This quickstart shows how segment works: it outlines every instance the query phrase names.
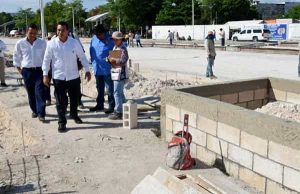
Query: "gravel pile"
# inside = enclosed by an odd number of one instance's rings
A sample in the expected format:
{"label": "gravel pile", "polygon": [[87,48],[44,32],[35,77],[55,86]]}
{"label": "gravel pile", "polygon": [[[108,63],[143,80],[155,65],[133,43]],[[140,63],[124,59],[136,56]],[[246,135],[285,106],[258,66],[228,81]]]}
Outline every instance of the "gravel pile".
{"label": "gravel pile", "polygon": [[256,110],[256,111],[270,115],[274,116],[291,121],[293,121],[300,122],[300,104],[296,104],[283,102],[272,102],[274,103],[269,103],[261,108],[257,109]]}
{"label": "gravel pile", "polygon": [[126,98],[139,98],[145,96],[150,96],[159,97],[161,93],[162,90],[166,88],[177,88],[181,87],[197,85],[197,83],[185,82],[180,81],[171,79],[167,81],[155,78],[151,79],[146,78],[139,74],[134,73],[130,71],[130,77],[128,82],[125,87],[125,90],[124,90]]}

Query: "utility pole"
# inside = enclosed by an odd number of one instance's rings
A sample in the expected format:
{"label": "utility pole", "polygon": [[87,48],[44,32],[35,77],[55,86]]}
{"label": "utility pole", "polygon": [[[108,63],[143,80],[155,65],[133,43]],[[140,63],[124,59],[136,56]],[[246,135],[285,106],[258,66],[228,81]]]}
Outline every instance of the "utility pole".
{"label": "utility pole", "polygon": [[194,0],[192,0],[192,26],[193,30],[192,28],[193,32],[192,38],[194,41]]}
{"label": "utility pole", "polygon": [[71,7],[72,8],[72,12],[73,24],[73,33],[75,33],[75,20],[74,9],[75,8]]}
{"label": "utility pole", "polygon": [[40,2],[40,8],[41,14],[40,12],[41,16],[41,25],[42,35],[42,39],[46,38],[45,37],[45,28],[44,13],[44,9],[43,0],[38,1]]}

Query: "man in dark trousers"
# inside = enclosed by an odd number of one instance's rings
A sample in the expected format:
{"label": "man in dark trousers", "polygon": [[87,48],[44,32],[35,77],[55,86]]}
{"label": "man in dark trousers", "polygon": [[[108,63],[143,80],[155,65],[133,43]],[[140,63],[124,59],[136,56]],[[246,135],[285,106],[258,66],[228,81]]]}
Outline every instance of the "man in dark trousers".
{"label": "man in dark trousers", "polygon": [[18,72],[22,75],[24,81],[28,96],[29,102],[30,107],[32,111],[32,118],[38,117],[40,121],[45,122],[45,88],[42,81],[43,77],[42,68],[41,68],[46,47],[46,43],[44,40],[37,38],[38,29],[36,24],[32,24],[28,27],[26,37],[18,41],[16,44],[13,55],[13,63],[15,67],[17,67]]}
{"label": "man in dark trousers", "polygon": [[47,47],[45,52],[44,61],[42,67],[44,76],[43,81],[46,86],[49,87],[49,79],[48,75],[50,68],[50,64],[51,62],[53,82],[55,89],[56,107],[59,119],[58,122],[58,132],[66,132],[66,125],[67,121],[66,119],[67,95],[67,91],[70,99],[70,117],[78,124],[82,123],[82,120],[79,118],[77,109],[78,105],[78,100],[80,93],[80,81],[78,68],[77,61],[77,57],[80,60],[85,70],[85,78],[89,81],[91,78],[88,61],[85,55],[81,46],[78,41],[72,38],[68,37],[69,30],[67,22],[59,22],[57,26],[57,37],[48,42]]}
{"label": "man in dark trousers", "polygon": [[91,59],[93,66],[96,82],[96,86],[98,94],[96,101],[96,106],[90,109],[90,111],[100,111],[104,110],[104,101],[105,87],[107,88],[108,98],[108,110],[105,111],[106,114],[109,114],[113,112],[115,106],[113,82],[111,78],[111,65],[105,60],[109,55],[109,51],[113,50],[114,44],[110,36],[107,32],[103,25],[98,25],[95,30],[95,34],[92,38],[90,46],[90,53]]}

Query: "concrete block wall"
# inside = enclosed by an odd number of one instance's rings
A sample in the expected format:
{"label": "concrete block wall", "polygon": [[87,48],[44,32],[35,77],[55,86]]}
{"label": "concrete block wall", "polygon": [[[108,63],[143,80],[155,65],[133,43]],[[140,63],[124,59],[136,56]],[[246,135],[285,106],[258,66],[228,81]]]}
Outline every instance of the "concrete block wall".
{"label": "concrete block wall", "polygon": [[[270,116],[217,100],[222,100],[222,92],[220,95],[211,93],[207,94],[208,97],[212,96],[212,99],[185,92],[182,91],[191,89],[184,89],[182,90],[167,90],[162,93],[161,126],[165,133],[165,137],[168,142],[171,139],[174,133],[182,129],[183,123],[183,114],[187,113],[190,115],[189,130],[193,137],[193,141],[191,145],[191,150],[192,156],[204,162],[209,165],[213,165],[218,158],[221,158],[221,152],[224,157],[226,169],[229,174],[246,182],[260,191],[267,193],[300,193],[300,124],[293,122],[289,122]],[[274,99],[279,100],[284,95],[286,100],[290,90],[279,93],[278,91],[284,91],[280,87],[270,89],[269,85],[263,89],[263,87],[251,90],[245,87],[243,91],[231,92],[235,95],[227,94],[223,98],[231,102],[242,103],[242,101],[250,102],[259,99],[265,99],[274,92],[275,94]],[[196,93],[203,90],[212,91],[206,88],[202,89],[200,85],[194,92]],[[297,90],[291,90],[296,94]],[[256,79],[253,83],[257,83]],[[275,80],[270,80],[270,83]]]}

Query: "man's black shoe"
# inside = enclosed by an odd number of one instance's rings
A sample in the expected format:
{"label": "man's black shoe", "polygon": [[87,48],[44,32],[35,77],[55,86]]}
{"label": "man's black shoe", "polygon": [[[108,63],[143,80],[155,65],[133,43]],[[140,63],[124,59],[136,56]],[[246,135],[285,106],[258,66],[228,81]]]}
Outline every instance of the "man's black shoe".
{"label": "man's black shoe", "polygon": [[101,111],[103,111],[105,109],[100,107],[95,106],[95,107],[89,109],[90,112]]}
{"label": "man's black shoe", "polygon": [[46,117],[41,117],[40,115],[39,120],[40,121],[44,123],[46,121],[45,118]]}
{"label": "man's black shoe", "polygon": [[76,124],[82,124],[83,122],[78,116],[76,117],[71,117],[74,121]]}
{"label": "man's black shoe", "polygon": [[122,120],[122,113],[119,113],[115,112],[111,114],[107,117],[111,120]]}
{"label": "man's black shoe", "polygon": [[105,114],[110,114],[114,112],[114,110],[109,109],[105,111]]}
{"label": "man's black shoe", "polygon": [[1,86],[3,87],[7,87],[9,86],[5,83],[1,83]]}
{"label": "man's black shoe", "polygon": [[39,116],[35,113],[32,113],[32,118],[37,118]]}
{"label": "man's black shoe", "polygon": [[66,124],[59,124],[58,128],[58,132],[61,133],[63,133],[67,131],[66,126]]}

